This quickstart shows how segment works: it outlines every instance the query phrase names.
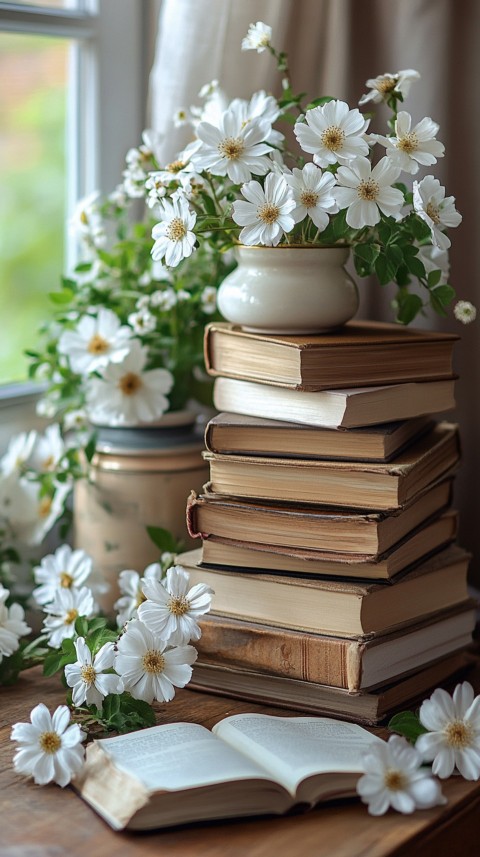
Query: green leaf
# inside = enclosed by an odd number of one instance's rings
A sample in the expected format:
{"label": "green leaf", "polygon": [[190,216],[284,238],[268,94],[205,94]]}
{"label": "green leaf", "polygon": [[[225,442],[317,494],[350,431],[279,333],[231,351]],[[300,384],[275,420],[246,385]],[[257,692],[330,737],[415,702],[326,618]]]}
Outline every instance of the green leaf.
{"label": "green leaf", "polygon": [[49,677],[53,675],[59,671],[62,667],[62,661],[65,654],[61,651],[56,650],[46,656],[44,661],[43,668],[43,674],[45,677]]}
{"label": "green leaf", "polygon": [[385,252],[381,252],[375,262],[375,272],[379,280],[381,285],[385,285],[393,281],[398,266],[395,264]]}
{"label": "green leaf", "polygon": [[162,551],[174,553],[177,549],[177,541],[169,530],[159,527],[147,526],[147,532],[150,538],[157,547]]}
{"label": "green leaf", "polygon": [[442,271],[438,269],[428,272],[427,281],[427,285],[429,289],[433,288],[438,285],[442,276]]}
{"label": "green leaf", "polygon": [[397,321],[407,326],[417,315],[421,310],[423,306],[423,302],[419,296],[405,291],[399,291],[396,301],[397,311]]}
{"label": "green leaf", "polygon": [[423,241],[431,236],[430,229],[428,225],[417,214],[409,218],[409,223],[411,227],[414,237],[419,241]]}
{"label": "green leaf", "polygon": [[445,308],[451,303],[455,296],[455,291],[449,284],[445,284],[436,287],[430,290],[430,303],[433,309],[440,315],[444,317],[446,316]]}
{"label": "green leaf", "polygon": [[417,714],[410,711],[403,711],[393,716],[388,724],[388,729],[393,732],[402,735],[411,742],[414,743],[420,735],[428,731],[423,727]]}
{"label": "green leaf", "polygon": [[70,288],[65,288],[59,292],[50,292],[48,295],[53,304],[60,305],[70,304],[74,297],[74,293]]}
{"label": "green leaf", "polygon": [[91,463],[92,460],[95,453],[96,447],[97,437],[97,433],[94,432],[89,439],[84,449],[84,452],[88,462]]}
{"label": "green leaf", "polygon": [[318,106],[321,106],[327,103],[335,100],[335,97],[331,96],[324,96],[322,97],[316,98],[309,102],[306,108],[308,110]]}
{"label": "green leaf", "polygon": [[86,637],[88,633],[88,619],[84,616],[78,616],[75,622],[75,630],[78,636]]}
{"label": "green leaf", "polygon": [[406,253],[405,261],[408,268],[412,275],[420,279],[424,278],[426,274],[425,268],[421,260],[416,257],[418,256],[407,255]]}

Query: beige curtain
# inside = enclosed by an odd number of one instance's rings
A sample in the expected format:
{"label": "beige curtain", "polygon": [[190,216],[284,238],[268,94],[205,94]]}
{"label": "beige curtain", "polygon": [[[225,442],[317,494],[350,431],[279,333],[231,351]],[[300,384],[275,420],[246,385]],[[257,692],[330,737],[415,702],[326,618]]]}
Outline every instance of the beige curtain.
{"label": "beige curtain", "polygon": [[[413,86],[406,106],[416,122],[427,114],[442,126],[438,136],[447,147],[447,157],[435,166],[435,174],[455,198],[465,220],[452,235],[451,279],[459,297],[480,305],[480,258],[477,242],[480,231],[480,167],[475,158],[480,132],[480,111],[478,107],[480,4],[477,0],[301,0],[162,0],[155,62],[151,79],[151,117],[153,126],[167,134],[165,154],[168,160],[183,143],[182,130],[173,132],[171,118],[175,108],[195,103],[200,85],[217,77],[229,96],[246,96],[257,88],[278,89],[272,61],[268,54],[241,53],[239,46],[250,22],[261,20],[273,26],[275,44],[289,51],[294,90],[307,92],[311,96],[330,94],[346,99],[353,108],[363,93],[365,79],[389,71],[415,67],[421,74],[421,81]],[[474,554],[470,579],[480,588],[480,526],[478,522],[480,465],[478,443],[480,432],[480,318],[469,327],[431,315],[417,325],[454,331],[462,337],[456,348],[456,370],[459,374],[456,418],[460,423],[463,447],[463,464],[456,481],[456,504],[460,511],[460,543]],[[390,319],[390,290],[361,284],[363,317]]]}

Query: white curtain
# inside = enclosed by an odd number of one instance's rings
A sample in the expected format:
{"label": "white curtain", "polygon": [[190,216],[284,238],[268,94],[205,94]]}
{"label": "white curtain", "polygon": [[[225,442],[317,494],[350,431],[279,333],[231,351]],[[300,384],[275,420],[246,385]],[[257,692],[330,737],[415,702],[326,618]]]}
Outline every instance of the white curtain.
{"label": "white curtain", "polygon": [[[477,0],[403,0],[231,0],[162,0],[155,61],[151,77],[151,125],[166,134],[163,157],[167,163],[188,139],[183,129],[173,129],[172,116],[176,109],[196,102],[201,85],[217,77],[228,95],[246,97],[259,87],[278,93],[278,81],[274,62],[268,53],[241,52],[240,45],[250,22],[261,20],[272,25],[275,45],[289,52],[294,91],[305,91],[311,96],[326,94],[344,98],[354,107],[364,91],[365,79],[389,71],[415,67],[421,74],[421,81],[412,88],[406,106],[416,122],[429,115],[442,126],[438,137],[446,144],[447,156],[435,166],[435,174],[455,197],[465,222],[452,234],[451,279],[459,297],[480,305],[480,255],[477,251],[480,231],[480,167],[476,157],[480,133],[480,111],[478,107],[480,4]],[[472,576],[480,587],[480,529],[477,518],[480,471],[480,333],[480,318],[469,327],[431,315],[417,324],[461,333],[462,341],[457,345],[458,411],[465,461],[457,479],[456,501],[460,511],[460,543],[474,552]],[[360,289],[363,296],[361,312],[365,317],[391,319],[389,304],[392,291],[363,283]]]}

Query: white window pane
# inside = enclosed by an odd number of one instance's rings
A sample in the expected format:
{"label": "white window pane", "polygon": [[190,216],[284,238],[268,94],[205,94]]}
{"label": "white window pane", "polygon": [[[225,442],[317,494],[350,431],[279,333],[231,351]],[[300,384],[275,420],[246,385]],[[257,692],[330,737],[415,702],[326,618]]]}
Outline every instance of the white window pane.
{"label": "white window pane", "polygon": [[63,267],[66,180],[65,145],[67,64],[69,44],[66,40],[37,36],[0,33],[0,216],[0,303],[3,333],[0,338],[0,383],[26,379],[28,364],[23,355],[24,349],[34,347],[38,341],[38,327],[49,315],[48,292],[56,290]]}

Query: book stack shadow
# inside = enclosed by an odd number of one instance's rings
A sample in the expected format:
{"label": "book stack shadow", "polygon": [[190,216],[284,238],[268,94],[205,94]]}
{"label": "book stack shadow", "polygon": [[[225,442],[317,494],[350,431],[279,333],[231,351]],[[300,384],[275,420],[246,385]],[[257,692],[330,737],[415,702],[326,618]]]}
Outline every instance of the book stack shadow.
{"label": "book stack shadow", "polygon": [[426,696],[436,686],[466,674],[476,609],[468,594],[467,574],[470,555],[456,543],[458,515],[452,505],[453,482],[461,458],[458,426],[444,417],[455,408],[454,335],[370,322],[351,322],[338,332],[311,336],[261,334],[217,322],[207,326],[205,337],[206,370],[214,377],[214,403],[219,412],[206,426],[204,455],[210,466],[210,479],[200,495],[191,493],[186,516],[191,536],[201,539],[201,548],[181,554],[178,561],[189,571],[191,583],[206,582],[215,590],[211,613],[200,618],[201,635],[191,686],[201,690],[374,725]]}

